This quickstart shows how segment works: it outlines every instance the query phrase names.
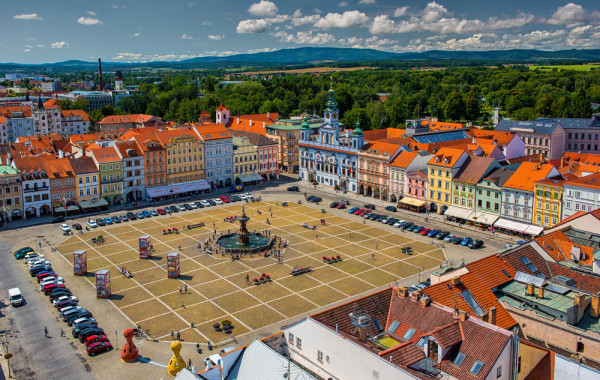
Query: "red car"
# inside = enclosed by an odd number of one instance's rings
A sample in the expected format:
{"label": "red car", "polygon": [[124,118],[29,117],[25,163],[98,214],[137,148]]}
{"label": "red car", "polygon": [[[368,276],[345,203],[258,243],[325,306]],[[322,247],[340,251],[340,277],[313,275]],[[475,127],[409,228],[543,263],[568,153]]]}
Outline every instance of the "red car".
{"label": "red car", "polygon": [[431,231],[431,229],[429,228],[423,228],[420,232],[421,235],[425,235]]}
{"label": "red car", "polygon": [[230,199],[226,196],[221,196],[220,199],[225,203],[230,203]]}
{"label": "red car", "polygon": [[164,215],[166,214],[166,210],[165,210],[161,208],[159,208],[158,210],[157,208],[157,213],[160,215]]}
{"label": "red car", "polygon": [[86,347],[86,352],[87,352],[89,356],[93,356],[99,353],[112,350],[113,348],[110,342],[95,342]]}
{"label": "red car", "polygon": [[51,276],[56,277],[57,277],[56,273],[53,271],[42,271],[44,272],[40,272],[37,276],[37,280],[39,284],[44,278]]}
{"label": "red car", "polygon": [[85,343],[86,347],[87,347],[94,343],[99,342],[109,342],[109,340],[106,335],[92,335],[88,337],[87,337],[85,341]]}
{"label": "red car", "polygon": [[58,284],[54,283],[44,287],[43,291],[45,295],[47,295],[51,293],[54,289],[62,288],[66,288],[64,284]]}
{"label": "red car", "polygon": [[345,209],[346,207],[347,206],[343,203],[339,203],[337,207],[337,209]]}

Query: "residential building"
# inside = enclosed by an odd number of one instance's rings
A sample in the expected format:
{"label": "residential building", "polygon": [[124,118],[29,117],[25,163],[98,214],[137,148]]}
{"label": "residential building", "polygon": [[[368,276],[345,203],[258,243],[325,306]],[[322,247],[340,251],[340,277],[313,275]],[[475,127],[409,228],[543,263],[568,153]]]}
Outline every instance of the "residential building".
{"label": "residential building", "polygon": [[51,207],[49,179],[44,168],[43,158],[39,157],[28,157],[24,158],[15,158],[10,165],[21,172],[22,180],[23,204],[24,218],[51,214]]}
{"label": "residential building", "polygon": [[524,235],[537,236],[543,231],[543,227],[536,225],[533,219],[534,195],[535,182],[542,179],[556,177],[560,174],[554,166],[547,164],[540,164],[532,162],[523,162],[510,178],[507,180],[502,188],[502,211],[501,216],[494,225],[494,228],[505,231]]}
{"label": "residential building", "polygon": [[82,134],[90,132],[90,120],[89,116],[85,111],[79,110],[61,110],[61,121],[62,127],[61,131],[62,135],[67,136],[73,134]]}
{"label": "residential building", "polygon": [[443,214],[452,203],[452,193],[451,182],[469,156],[464,150],[448,148],[443,147],[428,161],[428,203],[429,201],[428,210],[431,212],[436,212]]}
{"label": "residential building", "polygon": [[23,218],[23,197],[21,181],[22,177],[21,172],[13,167],[8,165],[0,165],[0,208],[2,208],[1,218],[3,227],[5,226],[7,221],[9,222],[13,220]]}
{"label": "residential building", "polygon": [[58,106],[54,107],[46,107],[39,97],[38,99],[37,106],[32,108],[33,126],[35,135],[62,134],[62,127],[61,112]]}
{"label": "residential building", "polygon": [[526,145],[525,150],[525,155],[541,154],[547,159],[556,159],[561,157],[565,150],[566,146],[566,134],[564,129],[559,123],[553,122],[547,122],[542,120],[524,121],[516,121],[502,120],[495,126],[495,131],[513,132],[521,136]]}
{"label": "residential building", "polygon": [[[304,119],[281,119],[266,127],[266,136],[275,141],[278,145],[278,155],[279,171],[287,173],[300,174],[299,144],[301,137],[301,130],[304,123]],[[306,117],[309,130],[309,138],[318,135],[318,131],[322,124],[322,118],[314,117]]]}
{"label": "residential building", "polygon": [[100,189],[99,170],[92,158],[87,156],[83,156],[78,158],[74,158],[69,161],[75,175],[75,181],[77,198],[80,203],[83,201],[91,201],[100,198]]}
{"label": "residential building", "polygon": [[111,94],[107,92],[95,91],[74,91],[67,93],[62,93],[56,94],[57,98],[61,100],[66,99],[74,101],[80,98],[84,99],[88,102],[88,106],[87,110],[90,112],[101,108],[106,105],[113,105],[113,98]]}
{"label": "residential building", "polygon": [[89,150],[86,154],[92,158],[99,170],[100,188],[101,197],[106,200],[111,205],[117,205],[122,203],[124,193],[123,172],[123,167],[120,156],[114,146],[109,146]]}
{"label": "residential building", "polygon": [[504,168],[500,168],[491,172],[487,175],[476,185],[477,199],[475,211],[468,219],[468,223],[477,226],[488,229],[493,225],[500,216],[502,205],[502,188],[507,180],[514,174],[514,170],[509,170]]}
{"label": "residential building", "polygon": [[[165,184],[173,184],[196,181],[205,179],[204,156],[204,145],[201,139],[192,129],[181,129],[154,132],[156,136],[164,148],[166,160],[166,180]],[[153,185],[163,185],[161,184],[153,181]]]}
{"label": "residential building", "polygon": [[400,153],[403,148],[399,145],[379,142],[375,141],[364,145],[362,150],[358,150],[358,194],[388,201],[389,197],[389,180],[390,176],[389,171],[390,164]]}
{"label": "residential building", "polygon": [[13,143],[18,136],[30,136],[34,135],[34,126],[32,112],[30,106],[4,106],[0,106],[0,143]]}
{"label": "residential building", "polygon": [[566,133],[566,145],[565,150],[568,151],[582,153],[596,153],[599,151],[600,137],[600,113],[592,115],[592,118],[539,118],[535,121],[559,123]]}
{"label": "residential building", "polygon": [[243,182],[239,177],[251,174],[257,174],[258,170],[258,155],[257,150],[253,144],[252,144],[247,136],[237,136],[232,133],[233,149],[233,171],[236,183]]}
{"label": "residential building", "polygon": [[[434,302],[428,297],[416,292],[409,294],[405,288],[388,288],[310,316],[282,328],[286,337],[290,358],[304,368],[322,378],[351,379],[421,379],[429,378],[469,379],[515,379],[517,375],[518,338],[516,332],[506,330],[486,321],[468,316],[465,308],[460,310]],[[481,349],[484,341],[485,349]]]}
{"label": "residential building", "polygon": [[534,191],[534,197],[533,220],[535,224],[547,228],[552,227],[561,221],[563,196],[563,188],[564,178],[560,176],[558,177],[539,180],[535,182]]}
{"label": "residential building", "polygon": [[204,162],[206,173],[206,179],[212,187],[228,187],[233,185],[233,144],[232,137],[228,130],[221,124],[205,124],[201,125],[197,125],[193,127],[197,135],[201,138],[204,143],[204,150],[205,154]]}
{"label": "residential building", "polygon": [[526,151],[526,145],[522,138],[515,132],[495,130],[485,130],[472,127],[470,133],[475,137],[478,144],[484,143],[487,139],[491,143],[496,145],[501,148],[502,152],[507,160],[510,160],[515,158],[524,156]]}
{"label": "residential building", "polygon": [[144,160],[144,155],[142,150],[139,146],[136,141],[115,141],[109,146],[114,146],[121,159],[123,168],[123,190],[125,202],[133,202],[145,199],[145,183]]}
{"label": "residential building", "polygon": [[100,132],[109,132],[124,129],[132,129],[158,126],[164,124],[161,118],[150,115],[142,114],[129,114],[127,115],[115,115],[107,116],[97,123],[99,133]]}
{"label": "residential building", "polygon": [[[389,202],[397,203],[407,195],[409,186],[407,174],[411,172],[416,172],[427,168],[427,162],[430,160],[431,156],[425,152],[413,152],[401,150],[399,154],[395,157],[389,165],[389,171],[390,175],[389,182],[390,193]],[[411,183],[410,187],[412,191],[413,186]]]}
{"label": "residential building", "polygon": [[54,214],[64,215],[69,212],[79,211],[77,190],[76,183],[76,177],[74,171],[68,158],[46,157],[43,161],[45,171],[50,181],[50,194],[52,210]]}
{"label": "residential building", "polygon": [[588,212],[600,208],[600,172],[583,177],[565,181],[563,185],[564,190],[563,193],[562,218],[565,219],[580,211]]}
{"label": "residential building", "polygon": [[427,185],[428,181],[427,172],[427,168],[425,168],[420,170],[412,171],[406,174],[405,195],[398,203],[398,207],[416,212],[422,212],[426,211],[427,203]]}
{"label": "residential building", "polygon": [[[145,161],[144,170],[146,188],[167,185],[167,158],[165,148],[157,134],[161,134],[163,132],[156,132],[158,133],[137,134],[133,135],[129,140],[135,140],[143,152]],[[197,158],[202,177],[204,176],[204,173],[202,157],[202,143],[199,147],[195,146],[194,148],[200,151]]]}
{"label": "residential building", "polygon": [[[234,145],[235,143],[235,138],[247,137],[249,142],[253,146],[257,153],[258,161],[258,174],[262,176],[266,180],[279,178],[278,151],[278,144],[273,140],[261,134],[250,132],[240,131],[232,129],[228,129],[234,139]],[[234,165],[235,163],[235,152],[234,154]]]}

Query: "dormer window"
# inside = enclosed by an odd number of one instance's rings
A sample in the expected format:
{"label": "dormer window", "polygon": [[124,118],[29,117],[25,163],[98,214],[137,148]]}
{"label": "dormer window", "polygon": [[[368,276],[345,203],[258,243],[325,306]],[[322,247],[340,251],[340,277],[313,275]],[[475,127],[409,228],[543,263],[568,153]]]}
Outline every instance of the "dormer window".
{"label": "dormer window", "polygon": [[439,157],[436,156],[435,158],[435,162],[438,163],[440,161]]}

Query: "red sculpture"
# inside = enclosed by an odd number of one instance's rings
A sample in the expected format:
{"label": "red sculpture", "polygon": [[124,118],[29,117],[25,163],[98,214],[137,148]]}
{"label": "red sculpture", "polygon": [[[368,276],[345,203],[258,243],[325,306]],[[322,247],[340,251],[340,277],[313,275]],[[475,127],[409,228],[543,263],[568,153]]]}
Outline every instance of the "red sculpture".
{"label": "red sculpture", "polygon": [[138,357],[138,349],[133,342],[134,331],[130,327],[123,332],[125,339],[126,337],[126,342],[121,351],[121,358],[126,362],[131,362],[135,361]]}

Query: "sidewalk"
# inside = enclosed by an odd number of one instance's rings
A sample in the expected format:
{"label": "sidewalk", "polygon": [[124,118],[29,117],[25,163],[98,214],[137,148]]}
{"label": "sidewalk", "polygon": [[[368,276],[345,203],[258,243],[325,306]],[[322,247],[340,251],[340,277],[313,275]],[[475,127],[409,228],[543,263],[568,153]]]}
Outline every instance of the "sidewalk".
{"label": "sidewalk", "polygon": [[[406,215],[415,218],[422,218],[424,224],[426,216],[430,220],[455,228],[457,227],[466,231],[472,231],[493,238],[499,238],[511,243],[515,243],[517,239],[522,239],[519,237],[493,232],[454,222],[447,221],[444,216],[434,213],[416,213],[402,209],[398,209],[396,213],[385,212],[389,215],[397,214]],[[344,195],[341,191],[336,191],[329,187],[318,185],[316,187],[308,185],[304,181],[300,181],[298,185],[300,186],[302,192],[311,193],[326,193],[340,198],[338,199],[348,198],[349,200],[353,199],[359,204],[373,204],[377,207],[381,207],[381,211],[385,211],[384,208],[388,206],[398,207],[393,203],[348,192]],[[350,205],[355,206],[355,204]]]}

